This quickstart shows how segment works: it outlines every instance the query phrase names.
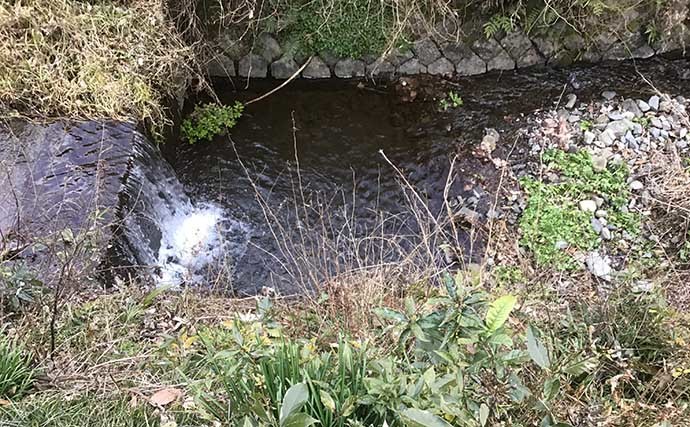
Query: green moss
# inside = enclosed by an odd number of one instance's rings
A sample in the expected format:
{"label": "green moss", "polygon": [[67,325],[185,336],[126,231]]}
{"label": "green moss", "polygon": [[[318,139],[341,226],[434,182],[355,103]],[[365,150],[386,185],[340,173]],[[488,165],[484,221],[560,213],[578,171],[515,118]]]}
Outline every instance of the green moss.
{"label": "green moss", "polygon": [[[577,268],[579,264],[572,256],[572,250],[587,251],[597,248],[601,241],[591,225],[592,214],[580,210],[578,206],[579,202],[597,196],[605,199],[607,203],[605,207],[609,214],[608,222],[631,233],[637,233],[639,229],[639,215],[627,212],[626,207],[630,197],[627,185],[628,169],[624,166],[610,166],[604,171],[595,171],[590,155],[584,151],[572,154],[555,150],[545,153],[544,160],[550,168],[560,172],[562,179],[559,183],[546,183],[532,179],[524,179],[521,183],[529,197],[528,203],[520,222],[521,244],[532,251],[538,264],[544,266],[551,266],[559,270],[569,270]],[[560,242],[568,242],[568,251],[558,247]]]}
{"label": "green moss", "polygon": [[297,6],[291,6],[287,14],[289,24],[285,33],[288,40],[298,52],[305,55],[327,53],[342,57],[360,58],[367,54],[380,54],[385,50],[393,35],[394,26],[390,9],[379,2],[373,2],[365,0],[349,0],[340,2],[327,2],[318,0]]}

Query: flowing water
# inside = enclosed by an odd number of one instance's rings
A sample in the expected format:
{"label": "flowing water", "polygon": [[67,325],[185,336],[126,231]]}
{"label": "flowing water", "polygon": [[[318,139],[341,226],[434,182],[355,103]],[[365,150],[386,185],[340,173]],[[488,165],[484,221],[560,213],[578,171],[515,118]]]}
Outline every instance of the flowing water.
{"label": "flowing water", "polygon": [[[288,281],[280,281],[282,267],[275,236],[266,224],[266,208],[293,231],[301,227],[299,210],[294,210],[294,200],[299,200],[313,211],[319,203],[335,217],[341,206],[348,206],[358,225],[375,222],[377,211],[404,215],[405,195],[399,182],[400,177],[391,164],[395,165],[416,189],[434,214],[441,209],[445,184],[450,183],[449,198],[474,198],[485,213],[498,180],[497,172],[491,164],[470,154],[472,147],[481,140],[486,128],[497,128],[502,136],[497,155],[502,158],[511,150],[523,116],[539,109],[551,108],[564,94],[575,92],[580,102],[595,98],[604,90],[613,90],[624,96],[648,97],[653,91],[641,76],[647,77],[662,91],[688,95],[689,82],[680,78],[688,67],[688,60],[670,61],[656,60],[561,70],[540,70],[488,75],[460,80],[451,85],[413,78],[387,88],[354,81],[295,82],[266,99],[250,105],[230,137],[222,136],[209,143],[189,145],[177,140],[164,147],[165,155],[189,196],[197,203],[209,203],[190,217],[187,208],[184,219],[166,220],[179,230],[170,234],[171,247],[199,247],[199,242],[185,242],[193,236],[208,247],[200,252],[213,257],[221,239],[231,253],[224,252],[224,266],[231,266],[233,288],[241,294],[257,293],[264,285],[290,291]],[[253,99],[279,83],[269,81],[251,81],[248,89],[243,81],[218,81],[215,87],[224,102]],[[433,97],[451,89],[463,97],[464,107],[440,113]],[[481,253],[481,243],[472,242],[472,235],[466,230],[460,237],[471,260]],[[202,234],[210,229],[213,222],[220,224],[220,233],[205,239]],[[448,179],[451,157],[458,154],[454,175]],[[178,257],[185,264],[196,256],[183,251]],[[265,201],[263,205],[257,202],[257,195]],[[190,100],[188,108],[199,100]]]}

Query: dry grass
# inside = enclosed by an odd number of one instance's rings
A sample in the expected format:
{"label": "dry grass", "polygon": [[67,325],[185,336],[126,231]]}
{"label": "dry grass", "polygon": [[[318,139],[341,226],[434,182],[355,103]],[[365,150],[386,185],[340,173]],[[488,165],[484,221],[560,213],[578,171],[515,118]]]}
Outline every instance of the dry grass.
{"label": "dry grass", "polygon": [[125,3],[109,2],[88,3],[75,0],[26,0],[0,3],[0,112],[4,117],[18,113],[33,118],[67,117],[78,119],[110,118],[146,120],[160,126],[166,119],[165,98],[177,95],[186,88],[188,78],[194,71],[192,49],[183,42],[166,15],[165,2],[161,0],[137,0]]}

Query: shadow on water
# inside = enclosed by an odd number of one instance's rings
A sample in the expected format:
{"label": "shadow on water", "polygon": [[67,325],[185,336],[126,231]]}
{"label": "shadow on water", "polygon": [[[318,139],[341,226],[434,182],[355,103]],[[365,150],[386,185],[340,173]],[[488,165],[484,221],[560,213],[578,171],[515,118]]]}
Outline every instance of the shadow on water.
{"label": "shadow on water", "polygon": [[[286,284],[274,281],[280,276],[280,266],[266,254],[276,252],[274,239],[267,228],[264,213],[256,199],[255,188],[287,223],[296,219],[290,214],[300,180],[307,203],[333,202],[327,207],[334,212],[342,205],[353,207],[358,226],[364,227],[375,219],[375,212],[403,213],[404,197],[396,172],[384,159],[380,150],[397,166],[428,203],[434,215],[441,207],[451,157],[459,155],[449,194],[450,198],[475,196],[485,212],[491,201],[498,182],[498,172],[491,163],[471,154],[472,147],[480,141],[486,128],[496,128],[502,133],[497,155],[503,159],[512,147],[524,116],[536,110],[554,108],[562,94],[576,93],[582,103],[597,98],[603,90],[613,90],[624,96],[646,97],[654,91],[640,75],[647,77],[661,91],[688,96],[689,81],[679,78],[688,67],[688,60],[670,61],[656,59],[644,62],[603,65],[562,70],[537,70],[488,75],[449,82],[409,77],[404,87],[399,83],[385,87],[353,81],[296,81],[277,93],[248,107],[243,117],[230,136],[191,146],[179,141],[165,147],[166,155],[193,200],[216,202],[225,208],[228,216],[246,224],[251,231],[251,243],[241,259],[236,260],[235,288],[241,294],[255,293],[264,285],[285,288]],[[278,84],[274,81],[251,81],[245,90],[246,81],[218,81],[215,86],[220,98],[225,103],[256,98]],[[449,90],[462,95],[464,107],[440,113],[436,98]],[[471,236],[465,232],[461,237],[468,260],[481,256],[481,242],[470,242]],[[188,111],[199,100],[189,100]],[[295,172],[298,158],[300,175]]]}

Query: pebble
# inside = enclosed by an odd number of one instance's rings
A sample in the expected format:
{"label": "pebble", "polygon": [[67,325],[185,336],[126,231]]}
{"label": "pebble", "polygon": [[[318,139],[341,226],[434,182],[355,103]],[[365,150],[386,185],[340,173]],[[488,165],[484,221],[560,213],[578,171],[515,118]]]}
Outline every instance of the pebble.
{"label": "pebble", "polygon": [[648,103],[642,100],[638,100],[638,106],[642,112],[646,113],[646,112],[650,111],[651,107]]}
{"label": "pebble", "polygon": [[609,259],[600,255],[598,251],[593,251],[588,254],[585,261],[588,271],[595,276],[603,279],[607,281],[611,279],[612,268],[611,268]]}
{"label": "pebble", "polygon": [[597,218],[593,218],[591,219],[591,223],[593,230],[596,232],[594,233],[600,234],[604,228],[604,227],[601,223]]}
{"label": "pebble", "polygon": [[607,228],[603,228],[600,233],[603,240],[611,240],[613,236],[612,235],[611,231]]}
{"label": "pebble", "polygon": [[655,111],[659,109],[660,100],[659,96],[655,95],[649,98],[648,105],[649,105],[651,109],[655,110]]}
{"label": "pebble", "polygon": [[636,191],[642,190],[644,188],[644,184],[641,182],[637,180],[632,180],[634,181],[630,182],[629,187],[631,190]]}
{"label": "pebble", "polygon": [[565,108],[568,109],[573,109],[575,105],[577,100],[577,96],[574,94],[568,94],[567,97],[567,101],[565,105]]}
{"label": "pebble", "polygon": [[606,210],[605,210],[600,209],[595,212],[595,216],[598,218],[606,218],[608,214]]}
{"label": "pebble", "polygon": [[608,161],[606,157],[602,155],[593,155],[592,157],[593,169],[598,172],[600,172],[606,170]]}
{"label": "pebble", "polygon": [[569,243],[568,242],[563,240],[560,240],[555,243],[555,248],[558,250],[564,250],[568,248],[569,247]]}
{"label": "pebble", "polygon": [[603,92],[602,93],[602,97],[607,100],[610,101],[614,99],[617,95],[617,93],[613,91],[605,91]]}
{"label": "pebble", "polygon": [[596,136],[593,132],[589,131],[585,131],[584,134],[584,140],[585,144],[590,145],[595,141],[596,137]]}
{"label": "pebble", "polygon": [[590,212],[594,213],[597,209],[597,205],[595,201],[593,200],[584,200],[579,203],[579,209],[585,212]]}

